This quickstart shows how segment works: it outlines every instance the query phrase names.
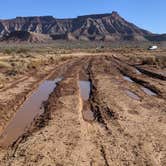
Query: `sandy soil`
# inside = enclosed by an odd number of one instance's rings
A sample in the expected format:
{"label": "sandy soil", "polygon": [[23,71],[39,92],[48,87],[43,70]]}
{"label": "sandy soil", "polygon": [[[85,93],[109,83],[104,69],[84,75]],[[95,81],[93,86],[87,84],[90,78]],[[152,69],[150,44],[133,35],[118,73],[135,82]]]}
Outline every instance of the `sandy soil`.
{"label": "sandy soil", "polygon": [[[48,166],[52,165],[61,166],[74,166],[105,166],[118,165],[159,166],[166,166],[166,87],[165,76],[158,73],[166,69],[161,69],[154,66],[143,65],[129,61],[129,57],[118,56],[112,53],[111,55],[95,56],[89,56],[77,58],[72,59],[55,66],[49,70],[50,76],[55,77],[60,75],[64,77],[50,96],[45,107],[45,112],[31,127],[26,135],[25,134],[16,142],[11,146],[6,149],[1,148],[0,157],[0,166],[20,166],[24,165],[31,166]],[[82,99],[78,85],[79,80],[90,80],[91,84],[91,91],[89,100],[85,103]],[[93,112],[94,118],[91,122],[83,118],[84,104]],[[19,82],[28,87],[36,84],[36,79],[32,77]],[[142,87],[147,88],[156,94],[153,96],[149,95],[142,90]],[[11,92],[8,90],[3,92],[7,97]],[[136,95],[137,99],[129,95],[129,91]],[[19,85],[18,94],[22,93],[23,89]],[[140,69],[142,73],[138,73],[135,68]],[[142,71],[143,68],[152,73]],[[1,104],[6,100],[1,98]],[[128,76],[128,80],[123,78]],[[41,78],[44,79],[46,75]]]}

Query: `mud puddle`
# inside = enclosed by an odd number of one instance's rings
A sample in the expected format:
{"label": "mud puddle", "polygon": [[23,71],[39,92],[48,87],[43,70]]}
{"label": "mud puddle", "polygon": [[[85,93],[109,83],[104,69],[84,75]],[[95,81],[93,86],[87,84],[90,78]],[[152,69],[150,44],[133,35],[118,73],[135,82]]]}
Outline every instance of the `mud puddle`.
{"label": "mud puddle", "polygon": [[151,96],[157,96],[157,94],[151,90],[147,88],[143,87],[140,88],[148,95]]}
{"label": "mud puddle", "polygon": [[124,81],[125,80],[133,83],[134,82],[131,78],[127,76],[123,76]]}
{"label": "mud puddle", "polygon": [[83,103],[82,115],[84,120],[89,122],[94,120],[95,119],[94,116],[93,112],[91,111],[89,101],[88,101],[90,97],[91,87],[91,82],[89,81],[79,81],[79,85],[81,97],[82,97]]}
{"label": "mud puddle", "polygon": [[53,80],[47,80],[42,83],[35,92],[33,92],[31,96],[25,101],[15,116],[11,121],[7,127],[3,132],[0,138],[0,146],[6,147],[10,145],[23,134],[33,121],[33,120],[44,112],[44,109],[43,102],[47,100],[49,96],[56,86],[58,82],[62,80],[62,78],[57,78]]}
{"label": "mud puddle", "polygon": [[125,93],[130,97],[135,100],[140,100],[140,97],[131,91],[129,90],[125,90]]}
{"label": "mud puddle", "polygon": [[90,97],[91,85],[90,81],[79,81],[79,85],[81,96],[84,101],[87,101],[89,98]]}
{"label": "mud puddle", "polygon": [[166,77],[164,75],[164,71],[162,71],[154,69],[148,69],[140,68],[138,69],[137,67],[137,71],[138,70],[142,73],[148,76],[153,78],[162,80],[166,80]]}
{"label": "mud puddle", "polygon": [[141,75],[142,73],[137,69],[135,69],[136,74]]}
{"label": "mud puddle", "polygon": [[166,71],[163,71],[161,72],[158,73],[166,77]]}

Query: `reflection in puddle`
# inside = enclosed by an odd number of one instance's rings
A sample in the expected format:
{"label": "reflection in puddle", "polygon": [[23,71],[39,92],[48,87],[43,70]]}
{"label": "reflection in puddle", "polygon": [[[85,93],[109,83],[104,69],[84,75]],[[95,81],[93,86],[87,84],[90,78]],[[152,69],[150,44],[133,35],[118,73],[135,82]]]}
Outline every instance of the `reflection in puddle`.
{"label": "reflection in puddle", "polygon": [[156,96],[157,94],[149,89],[144,87],[141,87],[142,90],[148,95],[152,96]]}
{"label": "reflection in puddle", "polygon": [[124,80],[126,80],[130,82],[134,82],[131,78],[127,76],[123,76]]}
{"label": "reflection in puddle", "polygon": [[26,100],[20,109],[16,114],[14,118],[11,121],[7,128],[5,129],[1,136],[1,139],[0,144],[4,146],[8,146],[9,145],[13,142],[20,136],[25,132],[26,128],[27,127],[33,122],[34,118],[40,115],[44,112],[44,110],[43,105],[42,107],[43,102],[47,100],[49,96],[56,86],[56,83],[62,80],[62,78],[58,78],[54,80],[47,80],[42,83],[35,92],[33,92],[31,96]]}
{"label": "reflection in puddle", "polygon": [[136,100],[140,100],[140,97],[134,93],[128,90],[125,91],[128,96]]}
{"label": "reflection in puddle", "polygon": [[90,81],[79,81],[79,85],[81,96],[85,102],[86,101],[88,100],[90,95],[91,85]]}

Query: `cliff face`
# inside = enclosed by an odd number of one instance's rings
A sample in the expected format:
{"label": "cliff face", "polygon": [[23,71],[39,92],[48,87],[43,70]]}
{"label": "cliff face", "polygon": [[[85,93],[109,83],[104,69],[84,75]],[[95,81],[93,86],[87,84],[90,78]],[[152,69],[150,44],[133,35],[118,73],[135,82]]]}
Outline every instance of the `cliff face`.
{"label": "cliff face", "polygon": [[102,14],[94,15],[80,16],[76,18],[70,19],[57,19],[51,16],[35,17],[16,17],[15,19],[7,20],[0,20],[0,35],[2,36],[10,33],[16,31],[22,31],[33,32],[43,34],[48,34],[53,37],[54,40],[63,38],[61,39],[76,40],[103,40],[107,41],[107,40],[111,41],[120,40],[148,40],[146,36],[152,35],[153,34],[149,32],[138,27],[133,24],[128,22],[124,19],[116,12],[112,12],[111,14]]}

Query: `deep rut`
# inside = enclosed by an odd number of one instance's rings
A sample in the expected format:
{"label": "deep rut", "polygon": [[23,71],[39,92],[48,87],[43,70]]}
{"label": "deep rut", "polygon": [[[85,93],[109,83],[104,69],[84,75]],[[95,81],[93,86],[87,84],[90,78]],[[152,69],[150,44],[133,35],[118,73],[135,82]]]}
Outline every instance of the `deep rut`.
{"label": "deep rut", "polygon": [[[73,62],[66,65],[65,69],[59,69],[63,80],[58,85],[50,96],[48,100],[45,104],[45,113],[37,119],[26,134],[17,143],[0,153],[0,165],[4,166],[9,165],[13,166],[20,165],[58,165],[92,166],[131,165],[159,165],[163,166],[166,162],[165,158],[166,152],[164,131],[166,130],[165,125],[166,121],[164,109],[165,109],[165,97],[164,99],[165,87],[161,85],[158,87],[158,81],[154,80],[148,84],[152,84],[158,89],[163,90],[162,93],[156,92],[158,96],[147,96],[141,90],[138,84],[138,80],[131,82],[122,79],[124,74],[129,76],[133,79],[138,77],[143,83],[148,78],[142,74],[137,76],[132,66],[124,64],[113,57],[104,56],[102,57],[96,56],[77,59]],[[84,101],[80,93],[79,84],[80,80],[90,81],[91,89],[89,99]],[[135,100],[124,93],[126,88],[131,89],[140,96],[141,100]],[[86,120],[83,116],[84,110],[93,112],[94,119],[90,120]]]}

